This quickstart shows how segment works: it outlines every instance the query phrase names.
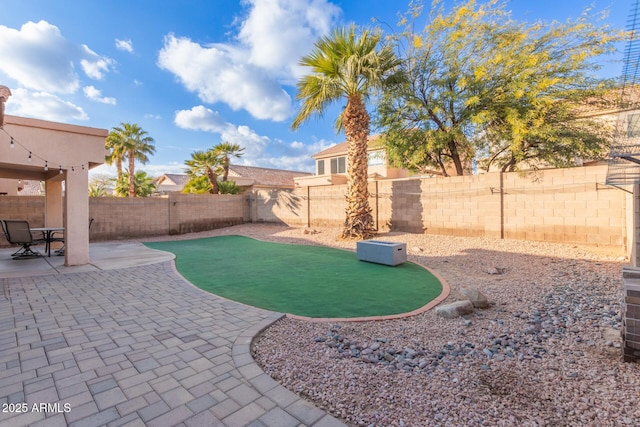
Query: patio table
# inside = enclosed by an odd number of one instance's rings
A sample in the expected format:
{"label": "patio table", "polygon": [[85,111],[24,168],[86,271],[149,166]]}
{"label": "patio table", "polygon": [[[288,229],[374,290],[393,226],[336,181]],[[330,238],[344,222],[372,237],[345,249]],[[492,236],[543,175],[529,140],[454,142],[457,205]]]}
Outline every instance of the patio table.
{"label": "patio table", "polygon": [[37,231],[42,232],[45,239],[45,250],[50,258],[51,254],[51,248],[52,236],[54,232],[64,232],[64,227],[40,227],[36,228],[30,228],[31,231]]}

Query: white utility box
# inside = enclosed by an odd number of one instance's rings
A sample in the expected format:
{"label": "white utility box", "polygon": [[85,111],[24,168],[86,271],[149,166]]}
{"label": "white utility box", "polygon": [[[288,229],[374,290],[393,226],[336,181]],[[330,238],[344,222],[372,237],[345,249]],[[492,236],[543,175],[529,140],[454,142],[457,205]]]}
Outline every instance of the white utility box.
{"label": "white utility box", "polygon": [[394,266],[401,264],[407,261],[406,243],[390,242],[370,240],[366,240],[357,242],[357,256],[359,260],[369,262]]}

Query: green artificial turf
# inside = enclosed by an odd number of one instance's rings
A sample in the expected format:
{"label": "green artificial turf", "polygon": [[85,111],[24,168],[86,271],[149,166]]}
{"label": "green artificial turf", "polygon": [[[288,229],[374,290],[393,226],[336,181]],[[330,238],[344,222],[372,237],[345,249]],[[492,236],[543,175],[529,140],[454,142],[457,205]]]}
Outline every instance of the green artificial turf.
{"label": "green artificial turf", "polygon": [[399,314],[417,309],[435,298],[441,293],[442,287],[438,279],[424,268],[409,262],[394,267],[359,261],[354,252],[324,247],[274,243],[260,241],[242,236],[222,236],[194,240],[145,243],[149,247],[174,253],[177,270],[190,282],[204,290],[229,299],[264,309],[310,317],[354,317]]}

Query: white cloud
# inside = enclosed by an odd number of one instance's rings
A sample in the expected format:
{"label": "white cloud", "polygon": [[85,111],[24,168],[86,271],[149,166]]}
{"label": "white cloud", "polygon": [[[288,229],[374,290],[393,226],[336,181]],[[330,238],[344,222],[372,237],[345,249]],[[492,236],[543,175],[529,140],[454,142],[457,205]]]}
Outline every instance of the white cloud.
{"label": "white cloud", "polygon": [[70,102],[61,99],[55,95],[44,92],[32,92],[21,88],[12,90],[12,96],[6,106],[7,113],[14,115],[38,118],[46,120],[56,121],[79,120],[88,120],[88,116],[82,108]]}
{"label": "white cloud", "polygon": [[302,70],[298,63],[300,58],[308,53],[318,37],[329,32],[333,24],[340,14],[342,9],[325,0],[248,0],[251,8],[246,20],[242,23],[238,38],[250,51],[249,59],[251,63],[268,70],[273,71],[287,79],[301,77]]}
{"label": "white cloud", "polygon": [[291,97],[280,84],[292,85],[301,74],[301,69],[297,64],[301,56],[309,52],[317,38],[328,31],[340,12],[339,8],[325,0],[248,0],[249,11],[241,25],[235,43],[217,43],[204,46],[184,37],[177,37],[172,34],[165,36],[164,44],[158,55],[158,66],[173,73],[186,89],[197,94],[202,101],[209,104],[223,102],[235,110],[244,109],[256,118],[284,122],[292,113]]}
{"label": "white cloud", "polygon": [[115,63],[114,61],[106,57],[101,57],[94,52],[86,45],[82,45],[81,49],[84,53],[85,58],[81,59],[80,63],[86,75],[97,80],[102,80],[105,73],[109,72]]}
{"label": "white cloud", "polygon": [[112,97],[103,97],[101,91],[97,89],[93,86],[85,86],[83,89],[84,95],[90,100],[106,104],[116,105],[116,99]]}
{"label": "white cloud", "polygon": [[197,106],[189,110],[182,110],[177,112],[175,118],[175,122],[178,127],[191,130],[199,130],[219,134],[221,141],[227,141],[232,143],[236,143],[245,148],[244,159],[251,161],[255,161],[263,156],[263,153],[269,143],[270,139],[265,136],[261,136],[257,134],[247,126],[237,126],[226,121],[216,112],[203,106]]}
{"label": "white cloud", "polygon": [[108,58],[98,55],[86,46],[78,46],[67,41],[56,26],[42,20],[36,23],[30,22],[23,24],[19,30],[0,25],[0,72],[17,81],[19,85],[32,90],[66,94],[76,92],[80,86],[79,77],[76,71],[75,64],[79,64],[89,78],[100,79],[113,67],[113,61]]}
{"label": "white cloud", "polygon": [[[259,135],[249,127],[242,125],[238,126],[225,121],[217,112],[203,106],[197,106],[189,110],[176,111],[175,122],[177,126],[184,129],[205,131],[220,135],[220,140],[236,143],[245,148],[245,154],[237,163],[252,166],[270,167],[290,170],[307,171],[314,171],[316,162],[309,156],[336,144],[330,141],[322,140],[309,144],[298,142],[287,144],[279,140],[273,140],[266,136]],[[268,147],[272,154],[267,154]]]}
{"label": "white cloud", "polygon": [[216,133],[220,133],[228,126],[233,126],[224,121],[217,112],[215,112],[203,106],[196,106],[189,110],[183,110],[176,112],[175,123],[180,128],[192,130],[201,130]]}
{"label": "white cloud", "polygon": [[115,45],[117,49],[131,53],[133,52],[133,45],[131,39],[123,40],[115,38]]}
{"label": "white cloud", "polygon": [[224,102],[234,110],[245,109],[255,118],[282,121],[291,114],[291,97],[273,80],[268,79],[262,70],[249,64],[241,51],[222,45],[215,45],[204,47],[186,38],[177,38],[172,34],[165,37],[164,45],[159,54],[158,63],[160,67],[172,72],[189,91],[195,92],[202,101],[208,103]]}

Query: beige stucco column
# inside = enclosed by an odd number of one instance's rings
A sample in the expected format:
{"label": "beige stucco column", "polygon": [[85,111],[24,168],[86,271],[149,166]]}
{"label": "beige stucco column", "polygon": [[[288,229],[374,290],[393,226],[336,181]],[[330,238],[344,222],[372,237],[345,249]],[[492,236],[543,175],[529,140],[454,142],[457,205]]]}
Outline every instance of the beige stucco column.
{"label": "beige stucco column", "polygon": [[63,227],[63,211],[62,188],[62,180],[54,180],[50,179],[50,180],[45,181],[45,226],[50,227]]}
{"label": "beige stucco column", "polygon": [[89,263],[89,240],[88,219],[89,211],[88,186],[88,170],[65,171],[66,181],[64,203],[65,212],[66,212],[64,225],[65,229],[65,265],[70,266],[77,265],[81,265]]}

